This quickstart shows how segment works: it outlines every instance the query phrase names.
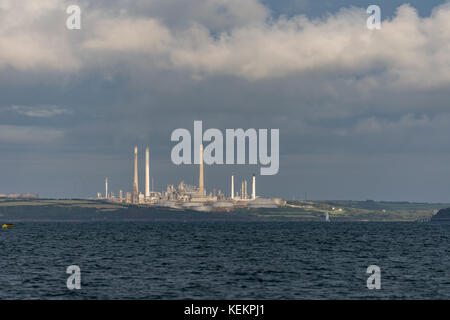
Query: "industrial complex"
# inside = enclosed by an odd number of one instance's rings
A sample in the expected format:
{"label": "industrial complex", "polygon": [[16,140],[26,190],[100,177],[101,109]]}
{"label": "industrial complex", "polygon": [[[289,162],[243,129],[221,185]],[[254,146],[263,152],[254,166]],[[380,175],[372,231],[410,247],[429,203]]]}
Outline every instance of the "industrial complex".
{"label": "industrial complex", "polygon": [[132,188],[132,192],[119,191],[118,196],[109,191],[108,178],[105,179],[105,194],[97,193],[97,198],[103,200],[133,204],[168,207],[179,209],[187,209],[206,212],[217,211],[231,211],[234,209],[246,207],[251,208],[275,208],[284,205],[284,201],[279,198],[266,198],[258,197],[256,191],[256,179],[254,173],[251,179],[251,193],[248,193],[248,180],[241,181],[240,190],[236,192],[235,187],[234,174],[231,174],[231,181],[229,198],[220,190],[214,190],[208,194],[205,189],[204,178],[203,149],[203,145],[200,145],[200,156],[198,186],[194,186],[186,184],[182,181],[177,185],[167,185],[166,190],[162,192],[156,192],[150,188],[150,163],[149,148],[147,147],[145,151],[145,182],[144,193],[140,192],[139,185],[138,158],[138,147],[134,146],[134,174]]}

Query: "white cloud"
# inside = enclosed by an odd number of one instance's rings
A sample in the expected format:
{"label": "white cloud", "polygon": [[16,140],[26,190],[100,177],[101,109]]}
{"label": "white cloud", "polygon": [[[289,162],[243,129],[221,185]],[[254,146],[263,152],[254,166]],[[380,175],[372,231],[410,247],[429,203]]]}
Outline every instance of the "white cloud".
{"label": "white cloud", "polygon": [[86,49],[96,49],[109,50],[123,52],[138,52],[140,51],[156,53],[162,52],[169,49],[169,45],[171,45],[172,38],[169,30],[157,20],[153,19],[106,19],[99,22],[95,27],[94,36],[83,44]]}
{"label": "white cloud", "polygon": [[299,74],[321,73],[348,77],[365,75],[371,78],[375,73],[378,81],[385,81],[395,85],[410,85],[426,87],[450,83],[450,32],[438,32],[450,29],[450,9],[447,5],[436,9],[432,16],[427,18],[419,18],[414,8],[407,5],[402,5],[392,20],[383,22],[382,30],[370,31],[364,26],[367,15],[363,9],[346,9],[325,19],[311,20],[302,16],[279,20],[262,26],[238,28],[215,39],[204,29],[193,29],[177,43],[184,44],[173,49],[171,55],[173,64],[178,67],[183,67],[206,74],[229,74],[255,80]]}
{"label": "white cloud", "polygon": [[[64,9],[68,2],[60,0],[25,1],[26,5],[21,7],[12,0],[4,0],[2,4],[3,12],[0,16],[0,68],[8,66],[23,71],[38,69],[67,71],[71,72],[100,65],[111,66],[102,62],[134,64],[148,68],[168,68],[190,72],[195,76],[230,75],[251,80],[270,79],[299,75],[322,74],[332,77],[357,78],[374,86],[387,84],[391,86],[428,88],[450,84],[450,6],[444,5],[436,8],[430,17],[421,18],[410,5],[402,5],[393,19],[383,21],[381,30],[367,30],[366,25],[367,14],[364,8],[345,9],[324,18],[311,19],[304,16],[284,17],[274,20],[268,17],[268,9],[256,0],[249,1],[197,0],[193,2],[191,11],[185,4],[174,1],[137,2],[136,8],[146,13],[137,15],[114,7],[104,10],[100,8],[90,9],[88,0],[82,10],[82,33],[66,31],[64,22],[67,16]],[[179,15],[185,22],[182,28],[173,22]],[[158,17],[151,16],[146,12],[151,9],[165,16]]]}
{"label": "white cloud", "polygon": [[27,144],[34,144],[53,143],[63,137],[63,131],[55,129],[37,127],[35,126],[27,126],[5,125],[0,125],[0,143]]}
{"label": "white cloud", "polygon": [[[354,132],[360,134],[368,134],[391,133],[395,131],[400,132],[404,132],[407,130],[412,130],[420,128],[425,128],[430,129],[438,123],[443,123],[437,119],[431,119],[426,115],[422,115],[418,117],[412,114],[406,114],[397,120],[381,119],[375,118],[377,117],[372,117],[358,121],[354,129]],[[445,123],[448,124],[448,117],[446,117]]]}
{"label": "white cloud", "polygon": [[59,71],[70,70],[75,70],[79,68],[80,62],[74,55],[74,51],[64,24],[66,18],[64,1],[56,0],[42,0],[38,1],[28,0],[21,1],[9,0],[2,0],[0,10],[0,68],[11,67],[17,70],[24,71],[34,71],[42,69]]}
{"label": "white cloud", "polygon": [[54,117],[55,116],[67,114],[71,114],[73,111],[56,106],[24,106],[14,105],[9,109],[15,112],[29,117],[44,118]]}

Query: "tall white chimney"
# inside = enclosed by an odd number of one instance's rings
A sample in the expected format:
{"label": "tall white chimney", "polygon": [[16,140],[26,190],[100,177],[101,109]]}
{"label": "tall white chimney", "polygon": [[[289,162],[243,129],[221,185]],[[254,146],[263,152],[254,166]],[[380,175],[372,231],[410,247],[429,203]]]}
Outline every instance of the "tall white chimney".
{"label": "tall white chimney", "polygon": [[231,179],[231,199],[234,199],[234,174],[232,174]]}
{"label": "tall white chimney", "polygon": [[135,146],[134,151],[134,172],[133,191],[133,203],[138,203],[139,199],[138,176],[138,150],[137,146]]}
{"label": "tall white chimney", "polygon": [[106,199],[110,198],[108,196],[108,179],[106,176],[105,183],[105,199]]}
{"label": "tall white chimney", "polygon": [[252,181],[252,198],[253,200],[256,199],[256,189],[255,174],[253,174]]}
{"label": "tall white chimney", "polygon": [[246,199],[248,198],[247,187],[247,180],[245,180],[244,183],[244,198]]}
{"label": "tall white chimney", "polygon": [[147,145],[146,150],[146,158],[145,177],[145,199],[149,199],[150,197],[150,183],[149,164],[149,148]]}
{"label": "tall white chimney", "polygon": [[203,155],[203,144],[201,144],[200,147],[200,158],[199,177],[199,192],[202,197],[205,196],[204,181]]}

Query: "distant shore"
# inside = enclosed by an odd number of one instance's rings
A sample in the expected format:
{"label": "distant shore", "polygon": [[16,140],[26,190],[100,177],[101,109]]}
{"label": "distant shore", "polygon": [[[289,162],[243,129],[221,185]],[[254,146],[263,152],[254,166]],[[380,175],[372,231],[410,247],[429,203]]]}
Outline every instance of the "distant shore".
{"label": "distant shore", "polygon": [[[434,220],[443,214],[435,215],[442,209],[450,208],[449,204],[416,203],[404,202],[350,201],[287,201],[286,206],[275,208],[243,208],[220,212],[201,212],[143,205],[134,205],[97,200],[72,199],[68,200],[42,199],[2,199],[0,203],[0,222],[67,221],[325,221],[325,214],[328,212],[331,221],[341,222],[346,221],[425,221]],[[447,214],[450,220],[450,209]]]}

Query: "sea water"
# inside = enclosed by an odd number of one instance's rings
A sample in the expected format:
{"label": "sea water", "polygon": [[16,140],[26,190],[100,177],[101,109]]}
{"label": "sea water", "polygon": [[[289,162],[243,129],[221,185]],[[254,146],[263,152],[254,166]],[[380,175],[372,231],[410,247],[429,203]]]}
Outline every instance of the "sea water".
{"label": "sea water", "polygon": [[[0,299],[450,299],[450,224],[424,223],[380,223],[257,222],[149,222],[33,223],[17,223],[17,228],[0,230]],[[80,267],[81,289],[69,290],[66,283],[70,275],[65,272],[71,264]],[[380,289],[369,290],[367,284],[367,269],[371,264],[380,267]]]}

